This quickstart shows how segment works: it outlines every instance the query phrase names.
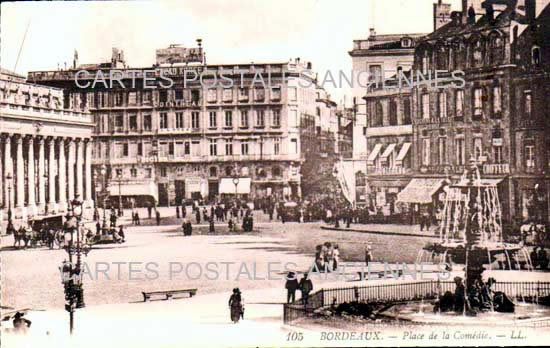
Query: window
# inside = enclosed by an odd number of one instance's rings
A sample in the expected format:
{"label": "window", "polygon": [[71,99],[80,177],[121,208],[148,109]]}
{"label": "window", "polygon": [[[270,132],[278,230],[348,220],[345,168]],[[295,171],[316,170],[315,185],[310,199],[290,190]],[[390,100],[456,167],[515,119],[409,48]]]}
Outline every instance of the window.
{"label": "window", "polygon": [[128,97],[128,104],[131,105],[136,105],[137,99],[137,97],[136,92],[129,92]]}
{"label": "window", "polygon": [[184,99],[183,94],[183,90],[181,89],[176,89],[175,92],[175,98],[176,100],[180,100]]}
{"label": "window", "polygon": [[281,98],[281,88],[279,87],[273,87],[271,90],[271,99],[274,100],[280,100]]}
{"label": "window", "polygon": [[228,139],[226,139],[225,142],[225,154],[229,156],[233,155],[233,145],[232,140]]}
{"label": "window", "polygon": [[214,88],[209,88],[207,94],[207,101],[211,103],[216,102],[217,100],[217,90]]}
{"label": "window", "polygon": [[168,145],[168,154],[172,156],[173,156],[175,152],[174,148],[174,144],[173,142],[169,142]]}
{"label": "window", "polygon": [[116,169],[116,177],[120,178],[120,176],[121,178],[123,173],[122,169]]}
{"label": "window", "polygon": [[177,141],[176,144],[176,157],[183,157],[184,155],[184,143],[181,141]]}
{"label": "window", "polygon": [[216,128],[217,126],[217,112],[215,111],[210,111],[209,114],[209,127],[212,128]]}
{"label": "window", "polygon": [[464,91],[462,90],[457,90],[455,98],[455,117],[457,118],[461,118],[463,117],[464,99]]}
{"label": "window", "polygon": [[248,111],[246,110],[242,110],[241,113],[241,128],[248,128],[249,126],[248,115]]}
{"label": "window", "polygon": [[226,102],[231,102],[233,99],[233,90],[230,88],[227,88],[223,89],[223,101]]}
{"label": "window", "polygon": [[274,153],[275,155],[279,155],[280,151],[280,138],[275,138],[274,141]]}
{"label": "window", "polygon": [[137,115],[130,115],[129,118],[129,129],[134,131],[137,130]]}
{"label": "window", "polygon": [[281,177],[282,175],[282,171],[280,167],[278,166],[274,166],[272,169],[272,176],[275,177]]}
{"label": "window", "polygon": [[145,168],[145,178],[152,178],[152,169],[150,168]]}
{"label": "window", "polygon": [[190,153],[190,144],[189,142],[185,142],[184,145],[184,153],[185,155],[189,155]]}
{"label": "window", "polygon": [[531,116],[532,108],[532,95],[530,90],[525,90],[527,91],[524,91],[523,99],[524,101],[523,103],[524,115],[527,117]]}
{"label": "window", "polygon": [[265,97],[265,89],[263,88],[256,88],[254,89],[255,95],[255,100],[258,101],[263,101]]}
{"label": "window", "polygon": [[411,116],[411,105],[410,98],[405,98],[404,101],[404,118],[403,123],[407,125],[412,123]]}
{"label": "window", "polygon": [[296,87],[289,87],[288,90],[289,101],[293,102],[297,101],[297,91]]}
{"label": "window", "polygon": [[166,103],[167,101],[167,91],[165,90],[160,90],[159,93],[159,99],[160,103]]}
{"label": "window", "polygon": [[122,106],[123,104],[123,102],[124,96],[122,92],[117,92],[119,93],[115,93],[115,106]]}
{"label": "window", "polygon": [[389,122],[390,126],[394,126],[398,124],[397,115],[397,104],[396,102],[392,100],[390,103],[389,118]]}
{"label": "window", "polygon": [[430,100],[428,92],[421,95],[421,105],[422,115],[422,119],[426,120],[430,119]]}
{"label": "window", "polygon": [[500,118],[502,109],[501,90],[502,89],[498,86],[494,86],[493,89],[493,93],[492,114],[494,118]]}
{"label": "window", "polygon": [[124,143],[123,146],[123,157],[127,157],[129,153],[129,147],[128,143]]}
{"label": "window", "polygon": [[538,46],[533,46],[531,53],[532,60],[532,64],[538,66],[540,65],[541,61],[541,54],[540,47]]}
{"label": "window", "polygon": [[298,152],[298,142],[296,138],[292,138],[294,139],[291,139],[291,146],[292,152],[293,154],[297,154]]}
{"label": "window", "polygon": [[264,127],[265,125],[265,111],[263,110],[257,110],[256,115],[257,113],[256,123],[256,127]]}
{"label": "window", "polygon": [[232,117],[232,111],[228,110],[226,111],[225,112],[225,127],[231,127],[233,126]]}
{"label": "window", "polygon": [[369,72],[368,79],[369,77],[369,82],[374,81],[381,81],[382,75],[382,66],[380,65],[369,65]]}
{"label": "window", "polygon": [[131,168],[130,170],[131,176],[132,178],[136,178],[137,176],[137,169],[135,168]]}
{"label": "window", "polygon": [[246,141],[241,141],[241,154],[244,155],[248,155],[249,151],[248,142]]}
{"label": "window", "polygon": [[479,67],[481,66],[483,62],[482,45],[481,41],[478,39],[473,43],[472,48],[472,66],[475,67]]}
{"label": "window", "polygon": [[447,141],[446,137],[439,137],[438,141],[438,145],[439,163],[440,165],[448,163],[447,162]]}
{"label": "window", "polygon": [[426,138],[422,139],[422,164],[425,165],[429,165],[430,163],[430,150],[431,152],[430,145],[430,138]]}
{"label": "window", "polygon": [[176,128],[180,129],[184,128],[184,116],[183,112],[176,112]]}
{"label": "window", "polygon": [[168,127],[168,117],[167,113],[160,113],[160,129],[167,129]]}
{"label": "window", "polygon": [[483,151],[482,138],[474,138],[473,145],[473,153],[474,157],[478,162],[480,159],[482,155],[483,157]]}
{"label": "window", "polygon": [[151,115],[144,115],[143,120],[143,129],[146,131],[150,131],[152,128],[152,122]]}
{"label": "window", "polygon": [[217,177],[217,167],[210,167],[209,172],[209,176],[212,177]]}
{"label": "window", "polygon": [[119,131],[122,130],[123,124],[123,115],[119,114],[118,113],[115,117],[115,126]]}
{"label": "window", "polygon": [[192,141],[192,156],[201,156],[201,146],[200,141]]}
{"label": "window", "polygon": [[475,120],[479,120],[482,118],[483,114],[483,97],[484,99],[483,93],[483,89],[481,88],[475,88],[474,91],[473,113],[472,119]]}
{"label": "window", "polygon": [[191,113],[192,123],[192,128],[196,129],[200,128],[200,121],[199,112],[197,112],[195,111]]}
{"label": "window", "polygon": [[272,118],[273,116],[272,123],[273,127],[280,127],[281,123],[279,122],[281,121],[280,116],[280,110],[273,110]]}
{"label": "window", "polygon": [[456,157],[456,164],[459,165],[465,165],[465,142],[463,137],[455,139]]}
{"label": "window", "polygon": [[217,154],[217,139],[210,139],[210,155],[212,156],[216,156]]}
{"label": "window", "polygon": [[165,167],[161,167],[161,176],[163,177],[167,177],[167,168]]}
{"label": "window", "polygon": [[139,156],[143,156],[143,145],[140,141],[137,145],[137,155]]}
{"label": "window", "polygon": [[152,98],[152,91],[143,91],[142,94],[142,100],[143,104],[151,104]]}
{"label": "window", "polygon": [[196,89],[195,89],[191,91],[191,95],[192,101],[193,104],[198,105],[200,104],[200,90]]}
{"label": "window", "polygon": [[438,94],[439,104],[439,117],[442,118],[447,118],[447,96],[445,92],[441,92]]}
{"label": "window", "polygon": [[493,146],[493,156],[494,162],[495,164],[499,164],[503,163],[503,159],[502,146],[495,146],[497,145]]}
{"label": "window", "polygon": [[534,170],[535,166],[535,147],[533,143],[529,142],[524,145],[524,146],[525,167],[527,172],[531,172]]}
{"label": "window", "polygon": [[239,100],[248,100],[249,96],[249,92],[248,88],[244,87],[243,88],[239,88]]}
{"label": "window", "polygon": [[375,116],[373,126],[375,127],[382,126],[383,124],[383,109],[382,105],[378,100],[375,105]]}

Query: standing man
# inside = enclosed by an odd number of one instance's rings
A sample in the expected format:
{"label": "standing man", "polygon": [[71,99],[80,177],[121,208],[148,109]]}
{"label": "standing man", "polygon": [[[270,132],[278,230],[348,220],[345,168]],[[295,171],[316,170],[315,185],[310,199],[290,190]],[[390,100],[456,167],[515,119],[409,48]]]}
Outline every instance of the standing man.
{"label": "standing man", "polygon": [[368,267],[369,262],[373,261],[372,260],[372,256],[371,249],[370,245],[367,245],[365,249],[365,262]]}
{"label": "standing man", "polygon": [[301,292],[301,295],[302,303],[306,306],[308,302],[309,293],[313,290],[313,286],[311,281],[308,277],[308,273],[306,272],[303,277],[300,281],[299,284],[299,288]]}
{"label": "standing man", "polygon": [[160,225],[161,219],[160,212],[157,210],[155,210],[156,214],[156,220],[157,226]]}
{"label": "standing man", "polygon": [[200,209],[197,208],[195,211],[196,221],[197,224],[200,224],[201,220],[201,216]]}
{"label": "standing man", "polygon": [[178,220],[180,217],[180,209],[179,205],[176,205],[176,216]]}
{"label": "standing man", "polygon": [[298,281],[294,272],[289,272],[287,276],[287,280],[285,284],[285,288],[287,289],[287,303],[291,303],[295,302],[295,293],[299,286]]}
{"label": "standing man", "polygon": [[150,203],[147,206],[148,214],[148,218],[151,219],[152,217],[152,207]]}

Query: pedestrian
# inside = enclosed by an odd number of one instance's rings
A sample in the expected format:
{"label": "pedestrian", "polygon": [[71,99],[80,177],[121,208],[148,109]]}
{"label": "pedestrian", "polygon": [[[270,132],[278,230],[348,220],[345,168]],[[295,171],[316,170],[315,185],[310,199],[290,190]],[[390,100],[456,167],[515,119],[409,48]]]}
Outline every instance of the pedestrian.
{"label": "pedestrian", "polygon": [[156,214],[156,220],[157,226],[160,225],[161,220],[161,216],[159,211],[157,210],[155,210]]}
{"label": "pedestrian", "polygon": [[99,236],[101,232],[101,226],[99,222],[99,220],[96,224],[96,234]]}
{"label": "pedestrian", "polygon": [[545,251],[544,247],[541,247],[538,252],[537,256],[539,264],[542,270],[546,270],[548,267],[549,261],[546,250]]}
{"label": "pedestrian", "polygon": [[215,233],[214,218],[213,214],[212,216],[211,214],[210,219],[209,232],[211,233]]}
{"label": "pedestrian", "polygon": [[24,314],[25,313],[17,312],[14,316],[14,318],[12,322],[13,324],[14,331],[18,333],[26,333],[30,327],[32,323],[31,321],[26,319],[27,318],[23,318]]}
{"label": "pedestrian", "polygon": [[195,210],[196,223],[199,224],[201,223],[201,217],[200,210],[198,209]]}
{"label": "pedestrian", "polygon": [[119,226],[119,230],[118,234],[120,238],[120,242],[122,243],[125,242],[125,237],[124,230],[122,225]]}
{"label": "pedestrian", "polygon": [[370,245],[367,245],[365,249],[365,262],[368,267],[369,262],[373,261],[372,260],[372,256],[371,249]]}
{"label": "pedestrian", "polygon": [[244,312],[242,304],[242,299],[240,290],[238,288],[234,288],[233,293],[229,299],[230,315],[231,320],[236,324],[239,320],[242,315],[243,316]]}
{"label": "pedestrian", "polygon": [[295,272],[289,272],[287,276],[287,280],[285,284],[285,288],[287,289],[287,303],[294,303],[295,301],[295,293],[299,286],[296,276]]}
{"label": "pedestrian", "polygon": [[176,216],[178,220],[180,217],[180,209],[179,205],[176,205]]}
{"label": "pedestrian", "polygon": [[187,209],[185,205],[182,205],[181,208],[181,214],[182,218],[185,218],[187,213]]}
{"label": "pedestrian", "polygon": [[230,217],[228,221],[228,227],[230,232],[233,231],[233,221],[231,217]]}
{"label": "pedestrian", "polygon": [[333,270],[337,270],[339,259],[340,252],[339,251],[339,247],[336,243],[334,246],[333,253]]}
{"label": "pedestrian", "polygon": [[301,296],[302,302],[305,307],[308,303],[308,300],[309,294],[313,289],[313,285],[310,279],[308,279],[308,273],[306,272],[303,277],[300,281],[299,284],[299,288],[301,292]]}
{"label": "pedestrian", "polygon": [[140,219],[139,214],[137,208],[135,212],[135,217],[136,225],[140,225]]}

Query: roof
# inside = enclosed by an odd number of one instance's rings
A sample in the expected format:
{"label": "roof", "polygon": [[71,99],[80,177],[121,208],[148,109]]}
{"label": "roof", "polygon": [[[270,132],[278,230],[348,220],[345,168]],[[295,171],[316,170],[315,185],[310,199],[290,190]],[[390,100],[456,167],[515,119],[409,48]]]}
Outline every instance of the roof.
{"label": "roof", "polygon": [[25,76],[18,74],[15,72],[7,69],[1,68],[0,69],[0,77],[3,79],[15,79],[19,80],[19,79],[24,81],[26,78]]}

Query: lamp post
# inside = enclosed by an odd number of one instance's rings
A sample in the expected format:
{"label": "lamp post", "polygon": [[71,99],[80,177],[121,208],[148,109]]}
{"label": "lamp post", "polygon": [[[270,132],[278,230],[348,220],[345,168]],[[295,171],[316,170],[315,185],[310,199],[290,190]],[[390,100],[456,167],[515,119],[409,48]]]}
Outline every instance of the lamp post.
{"label": "lamp post", "polygon": [[238,177],[234,177],[233,179],[233,183],[235,186],[235,199],[237,202],[238,192],[238,184],[240,180]]}
{"label": "lamp post", "polygon": [[14,229],[13,224],[12,218],[11,201],[12,182],[13,178],[12,176],[9,172],[6,177],[6,180],[8,184],[8,210],[7,212],[8,222],[6,231],[8,235]]}
{"label": "lamp post", "polygon": [[108,195],[106,176],[107,172],[107,169],[105,165],[102,165],[100,172],[102,176],[103,182],[103,226],[101,226],[105,229],[107,227],[106,222],[106,203]]}
{"label": "lamp post", "polygon": [[[92,247],[85,241],[81,241],[80,222],[83,214],[82,201],[77,194],[76,198],[69,202],[69,210],[64,228],[65,240],[68,241],[65,249],[69,257],[69,261],[64,261],[61,267],[59,267],[62,278],[62,282],[64,286],[65,300],[68,301],[65,305],[65,309],[69,312],[70,324],[70,332],[72,336],[74,328],[74,313],[75,309],[81,308],[85,307],[84,298],[81,269],[81,258],[82,254],[87,255]],[[76,255],[76,264],[73,265],[73,255]],[[74,241],[74,234],[76,231],[76,244]]]}
{"label": "lamp post", "polygon": [[119,191],[119,201],[118,212],[118,216],[121,217],[123,216],[122,205],[121,192],[121,188],[122,176],[121,174],[117,174],[118,183]]}

